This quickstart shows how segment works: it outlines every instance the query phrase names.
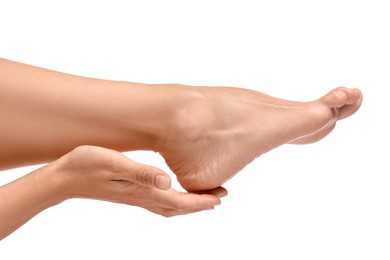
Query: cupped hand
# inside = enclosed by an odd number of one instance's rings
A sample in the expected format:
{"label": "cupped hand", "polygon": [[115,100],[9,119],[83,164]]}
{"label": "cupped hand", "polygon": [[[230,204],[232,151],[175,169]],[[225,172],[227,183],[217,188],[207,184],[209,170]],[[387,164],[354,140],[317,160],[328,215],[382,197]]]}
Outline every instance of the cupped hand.
{"label": "cupped hand", "polygon": [[122,154],[116,151],[96,146],[80,146],[62,157],[58,160],[52,166],[56,167],[56,172],[60,175],[65,184],[65,193],[67,198],[84,198],[95,199],[137,206],[144,208],[154,213],[167,217],[186,214],[211,209],[220,204],[220,198],[226,195],[227,191],[221,187],[201,193],[184,193],[170,188],[170,178],[168,174],[157,168],[135,162],[131,160]]}

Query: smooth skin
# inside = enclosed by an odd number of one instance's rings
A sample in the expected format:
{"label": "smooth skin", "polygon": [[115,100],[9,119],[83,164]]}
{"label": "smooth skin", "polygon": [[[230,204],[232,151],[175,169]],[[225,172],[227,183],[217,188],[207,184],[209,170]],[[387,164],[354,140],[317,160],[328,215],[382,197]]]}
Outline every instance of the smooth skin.
{"label": "smooth skin", "polygon": [[0,188],[0,240],[6,237],[39,213],[66,200],[74,198],[83,198],[107,201],[141,207],[160,215],[168,217],[186,214],[211,209],[220,204],[220,198],[226,195],[226,190],[219,188],[208,191],[208,194],[183,193],[170,188],[170,179],[169,175],[157,168],[135,162],[118,152],[113,150],[94,146],[80,146],[57,160],[46,165],[27,175]]}
{"label": "smooth skin", "polygon": [[[201,201],[211,208],[213,203],[207,204],[209,198],[216,202],[225,191],[219,187],[256,158],[269,151],[285,144],[308,144],[320,140],[333,130],[337,121],[349,117],[360,108],[363,96],[359,89],[342,87],[336,88],[318,99],[308,102],[300,102],[280,99],[255,91],[241,88],[221,87],[200,87],[171,84],[146,84],[87,78],[49,70],[7,60],[0,58],[0,169],[4,169],[40,163],[45,163],[62,158],[73,158],[75,148],[82,145],[99,146],[121,152],[135,150],[151,150],[161,154],[183,187],[189,191],[211,191],[212,195],[186,194],[187,198]],[[20,209],[19,204],[11,206],[13,194],[26,190],[27,198],[39,197],[19,224],[40,211],[41,207],[55,205],[59,200],[42,202],[53,193],[53,185],[46,185],[51,188],[36,191],[30,188],[36,181],[53,183],[45,178],[50,165],[2,188],[0,207]],[[97,176],[81,171],[76,167],[72,174],[58,174],[58,176],[74,176],[78,180],[84,179],[85,183],[92,181]],[[160,204],[145,205],[148,210],[167,216],[166,204],[154,197]],[[186,204],[173,204],[173,214],[201,210],[205,207],[192,208]],[[64,182],[73,184],[62,186],[58,194],[70,189],[72,195],[78,182]],[[112,201],[108,197],[99,195],[98,186],[91,186],[96,188],[93,198]],[[160,197],[173,200],[177,193],[172,191],[161,195],[159,190]],[[76,156],[69,165],[83,166],[82,160]]]}
{"label": "smooth skin", "polygon": [[300,102],[280,99],[255,91],[241,88],[221,87],[198,87],[173,84],[162,84],[156,85],[95,79],[66,74],[6,60],[0,58],[0,169],[9,168],[55,160],[78,146],[87,144],[109,148],[119,151],[148,150],[157,152],[162,155],[182,186],[188,191],[196,191],[212,189],[220,186],[235,175],[248,164],[261,155],[284,144],[307,144],[320,140],[333,130],[338,120],[344,119],[355,113],[361,105],[363,97],[360,89],[340,87],[315,100],[308,102]]}
{"label": "smooth skin", "polygon": [[319,99],[308,102],[299,102],[279,99],[254,91],[235,88],[201,88],[197,89],[201,97],[188,103],[179,116],[177,122],[187,122],[181,124],[178,132],[169,137],[170,139],[160,149],[161,153],[183,187],[188,190],[204,190],[220,186],[235,175],[256,158],[269,151],[285,144],[308,144],[321,140],[333,130],[338,120],[344,119],[355,113],[359,108],[362,102],[362,95],[359,89],[340,87],[331,91]]}

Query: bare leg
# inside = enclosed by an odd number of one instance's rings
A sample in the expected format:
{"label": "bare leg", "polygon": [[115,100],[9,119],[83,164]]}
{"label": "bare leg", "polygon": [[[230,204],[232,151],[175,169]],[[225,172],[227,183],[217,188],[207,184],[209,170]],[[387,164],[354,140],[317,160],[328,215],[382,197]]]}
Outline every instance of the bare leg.
{"label": "bare leg", "polygon": [[174,90],[177,86],[160,85],[156,86],[144,84],[103,80],[81,77],[48,70],[6,60],[0,58],[0,169],[8,168],[51,161],[58,158],[78,146],[85,144],[101,146],[121,151],[136,150],[155,150],[170,128],[169,118],[174,113],[174,101],[178,99]]}
{"label": "bare leg", "polygon": [[210,189],[220,186],[257,157],[285,143],[303,144],[314,142],[322,138],[332,130],[337,120],[350,116],[358,110],[362,101],[362,94],[358,89],[339,88],[332,91],[320,99],[309,102],[298,102],[279,99],[258,92],[240,88],[206,87],[190,87],[170,84],[162,85],[152,85],[85,78],[47,70],[0,59],[0,168],[8,168],[53,160],[81,145],[93,145],[105,147],[120,151],[139,150],[151,150],[161,153],[183,187],[189,190],[201,190]]}

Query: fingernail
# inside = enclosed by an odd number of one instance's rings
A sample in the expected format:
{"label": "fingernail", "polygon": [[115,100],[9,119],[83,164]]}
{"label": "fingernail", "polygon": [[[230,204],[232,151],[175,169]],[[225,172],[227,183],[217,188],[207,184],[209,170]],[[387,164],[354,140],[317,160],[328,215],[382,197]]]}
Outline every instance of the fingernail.
{"label": "fingernail", "polygon": [[214,206],[210,207],[209,207],[204,210],[213,210],[214,208]]}
{"label": "fingernail", "polygon": [[227,190],[226,192],[222,192],[219,194],[218,195],[219,198],[222,198],[227,196],[228,194]]}
{"label": "fingernail", "polygon": [[154,180],[155,186],[156,184],[156,187],[160,188],[158,189],[166,190],[170,188],[170,179],[167,177],[163,175],[157,175]]}

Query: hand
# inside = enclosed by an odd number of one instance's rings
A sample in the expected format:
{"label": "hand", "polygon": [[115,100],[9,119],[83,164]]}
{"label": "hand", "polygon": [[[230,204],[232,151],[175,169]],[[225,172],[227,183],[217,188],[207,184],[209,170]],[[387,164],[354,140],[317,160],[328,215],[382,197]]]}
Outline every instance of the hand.
{"label": "hand", "polygon": [[150,211],[167,217],[191,213],[209,209],[213,209],[216,205],[220,204],[220,197],[226,195],[226,190],[222,187],[208,191],[204,194],[186,193],[180,192],[170,188],[170,180],[169,175],[157,168],[141,164],[133,161],[116,151],[94,146],[80,146],[53,163],[54,171],[61,175],[62,180],[66,183],[66,194],[67,198],[86,198],[102,200],[142,207]]}

